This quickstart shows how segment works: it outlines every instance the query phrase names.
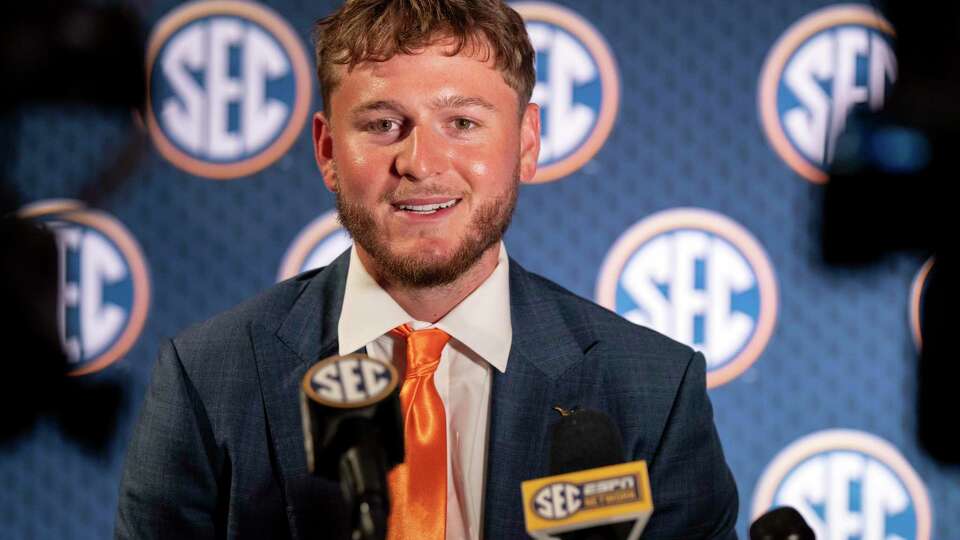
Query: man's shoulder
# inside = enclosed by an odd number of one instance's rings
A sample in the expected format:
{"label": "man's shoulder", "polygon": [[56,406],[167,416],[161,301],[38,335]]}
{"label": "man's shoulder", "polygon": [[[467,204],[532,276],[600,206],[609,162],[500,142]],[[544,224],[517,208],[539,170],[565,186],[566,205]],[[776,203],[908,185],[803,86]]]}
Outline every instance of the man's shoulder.
{"label": "man's shoulder", "polygon": [[291,308],[318,270],[313,270],[275,284],[259,292],[255,295],[226,310],[216,314],[201,322],[190,325],[181,331],[176,339],[180,341],[202,340],[222,332],[228,332],[254,324],[266,324],[272,321],[277,322]]}
{"label": "man's shoulder", "polygon": [[545,277],[525,270],[518,266],[529,286],[535,288],[537,297],[534,301],[555,306],[568,331],[574,334],[577,341],[582,344],[602,346],[606,353],[629,353],[633,356],[652,357],[689,360],[694,352],[692,348],[650,328],[633,323],[620,315],[592,301],[582,297]]}
{"label": "man's shoulder", "polygon": [[320,275],[324,268],[309,271],[275,284],[246,300],[201,322],[189,326],[177,334],[172,341],[178,355],[190,364],[201,359],[205,363],[217,358],[237,357],[250,351],[252,337],[257,333],[272,333],[277,331],[302,295],[315,281],[324,279]]}

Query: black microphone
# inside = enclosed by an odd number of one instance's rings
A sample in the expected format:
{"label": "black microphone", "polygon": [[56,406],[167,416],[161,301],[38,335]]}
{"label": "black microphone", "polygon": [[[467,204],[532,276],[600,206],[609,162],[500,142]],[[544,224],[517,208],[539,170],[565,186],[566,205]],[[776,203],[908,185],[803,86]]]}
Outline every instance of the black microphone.
{"label": "black microphone", "polygon": [[619,431],[610,418],[601,412],[589,410],[561,411],[561,419],[551,427],[549,473],[553,475],[622,463],[624,459],[623,444]]}
{"label": "black microphone", "polygon": [[[551,427],[549,470],[551,476],[623,463],[624,455],[622,438],[616,426],[608,416],[599,411],[587,410],[575,410],[571,412],[561,412],[561,419]],[[561,540],[621,540],[627,538],[633,526],[632,522],[620,522],[573,531],[558,535]]]}
{"label": "black microphone", "polygon": [[353,540],[381,540],[385,539],[389,502],[386,473],[404,459],[404,443],[397,371],[391,364],[358,354],[328,358],[311,367],[304,376],[300,394],[301,410],[308,469],[311,473],[340,483],[343,497],[352,512]]}
{"label": "black microphone", "polygon": [[749,532],[750,540],[815,540],[815,535],[798,511],[791,507],[780,507],[762,514],[751,526]]}

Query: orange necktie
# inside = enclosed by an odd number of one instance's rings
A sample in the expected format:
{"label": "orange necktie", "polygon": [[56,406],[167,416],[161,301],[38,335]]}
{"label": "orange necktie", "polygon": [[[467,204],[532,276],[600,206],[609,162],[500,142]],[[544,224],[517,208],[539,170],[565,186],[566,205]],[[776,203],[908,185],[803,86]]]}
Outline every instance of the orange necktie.
{"label": "orange necktie", "polygon": [[400,395],[404,425],[405,461],[387,474],[391,506],[388,522],[388,540],[444,540],[446,525],[446,481],[447,477],[445,412],[443,404],[434,384],[433,375],[439,363],[441,352],[451,336],[436,328],[413,331],[406,324],[392,330],[393,335],[406,338],[407,367]]}

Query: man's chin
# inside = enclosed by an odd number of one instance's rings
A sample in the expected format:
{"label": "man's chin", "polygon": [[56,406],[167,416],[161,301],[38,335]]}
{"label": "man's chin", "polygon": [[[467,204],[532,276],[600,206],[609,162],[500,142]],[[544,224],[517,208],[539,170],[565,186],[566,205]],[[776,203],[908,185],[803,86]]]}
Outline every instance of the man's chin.
{"label": "man's chin", "polygon": [[417,261],[424,265],[444,265],[457,256],[459,245],[452,243],[449,237],[421,237],[396,244],[389,244],[391,259],[407,259]]}
{"label": "man's chin", "polygon": [[384,270],[396,280],[407,285],[424,286],[436,286],[449,284],[459,277],[466,269],[455,251],[441,250],[434,249],[428,252],[401,252],[390,257],[392,264]]}
{"label": "man's chin", "polygon": [[428,261],[407,259],[403,263],[391,266],[382,270],[388,280],[394,283],[408,287],[425,288],[438,287],[448,285],[454,282],[463,275],[464,270],[462,266],[449,261],[439,262],[434,260]]}
{"label": "man's chin", "polygon": [[366,209],[359,205],[349,203],[338,193],[337,206],[341,222],[365,254],[364,263],[378,281],[383,280],[398,286],[425,288],[449,285],[469,272],[484,256],[497,246],[509,223],[516,198],[515,190],[477,208],[466,228],[456,227],[449,223],[447,227],[414,228],[404,227],[399,230],[390,221],[378,223]]}
{"label": "man's chin", "polygon": [[446,246],[443,250],[435,245],[430,249],[390,249],[384,253],[385,245],[381,244],[373,248],[378,251],[370,253],[370,259],[374,266],[373,273],[393,284],[420,288],[437,287],[451,284],[468,272],[481,258],[485,250],[476,250],[477,246]]}

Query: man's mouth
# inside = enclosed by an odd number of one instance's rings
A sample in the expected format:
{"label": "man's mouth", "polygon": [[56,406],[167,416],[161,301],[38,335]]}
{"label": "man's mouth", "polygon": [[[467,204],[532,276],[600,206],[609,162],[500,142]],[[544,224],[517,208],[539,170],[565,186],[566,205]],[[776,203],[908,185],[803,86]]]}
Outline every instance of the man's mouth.
{"label": "man's mouth", "polygon": [[394,204],[394,207],[400,210],[414,213],[422,215],[432,214],[445,209],[451,208],[457,204],[460,199],[451,199],[439,202],[423,204],[402,203]]}

